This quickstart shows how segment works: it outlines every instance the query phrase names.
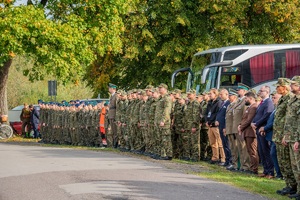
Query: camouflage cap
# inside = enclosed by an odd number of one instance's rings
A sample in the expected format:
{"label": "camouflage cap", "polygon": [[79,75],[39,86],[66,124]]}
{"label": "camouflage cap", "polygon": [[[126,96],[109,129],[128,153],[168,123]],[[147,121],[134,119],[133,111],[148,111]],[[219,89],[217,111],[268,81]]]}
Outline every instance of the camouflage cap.
{"label": "camouflage cap", "polygon": [[278,80],[276,84],[273,85],[277,87],[280,86],[289,86],[291,83],[290,79],[284,78],[278,78]]}
{"label": "camouflage cap", "polygon": [[191,89],[186,93],[189,94],[196,94],[196,90],[192,89]]}
{"label": "camouflage cap", "polygon": [[181,90],[177,89],[175,89],[170,93],[175,94],[179,94],[177,93],[181,94]]}
{"label": "camouflage cap", "polygon": [[147,85],[145,89],[146,90],[150,90],[150,91],[155,87],[151,85]]}
{"label": "camouflage cap", "polygon": [[162,83],[157,87],[162,88],[160,87],[167,89],[168,89],[168,86],[166,84]]}
{"label": "camouflage cap", "polygon": [[124,91],[122,90],[116,90],[118,91],[115,93],[120,94]]}
{"label": "camouflage cap", "polygon": [[137,89],[133,89],[132,92],[133,93],[137,93]]}
{"label": "camouflage cap", "polygon": [[143,96],[147,96],[147,95],[146,91],[142,90],[139,94]]}
{"label": "camouflage cap", "polygon": [[158,94],[158,91],[159,93],[158,88],[154,88],[153,87],[152,92],[157,92]]}
{"label": "camouflage cap", "polygon": [[181,94],[181,98],[183,99],[187,99],[187,95],[185,94]]}
{"label": "camouflage cap", "polygon": [[229,88],[229,95],[239,96],[238,95],[238,94],[236,90]]}
{"label": "camouflage cap", "polygon": [[296,84],[300,85],[300,76],[294,76],[291,81],[291,84]]}
{"label": "camouflage cap", "polygon": [[246,85],[242,83],[238,83],[238,87],[237,90],[243,89],[247,91],[250,89],[249,86]]}
{"label": "camouflage cap", "polygon": [[121,96],[126,96],[128,94],[124,91],[122,91],[121,94]]}

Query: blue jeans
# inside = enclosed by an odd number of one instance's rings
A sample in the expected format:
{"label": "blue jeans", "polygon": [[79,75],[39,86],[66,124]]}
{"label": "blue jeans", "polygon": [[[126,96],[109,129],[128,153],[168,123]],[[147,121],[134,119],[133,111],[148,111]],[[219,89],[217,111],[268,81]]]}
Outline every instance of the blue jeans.
{"label": "blue jeans", "polygon": [[274,166],[276,173],[276,177],[282,177],[282,176],[278,162],[277,155],[276,145],[273,141],[269,141],[270,145],[270,154],[273,161]]}

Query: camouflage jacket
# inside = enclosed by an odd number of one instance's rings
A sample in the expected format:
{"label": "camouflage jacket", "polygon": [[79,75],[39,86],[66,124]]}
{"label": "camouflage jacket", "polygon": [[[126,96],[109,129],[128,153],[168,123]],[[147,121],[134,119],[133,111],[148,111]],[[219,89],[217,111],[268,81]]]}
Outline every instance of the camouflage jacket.
{"label": "camouflage jacket", "polygon": [[300,142],[299,124],[300,110],[300,95],[299,95],[292,97],[289,101],[287,106],[286,119],[284,127],[284,137],[286,142]]}
{"label": "camouflage jacket", "polygon": [[273,127],[273,141],[281,143],[284,133],[284,128],[286,117],[287,108],[288,102],[293,96],[292,92],[280,98],[276,107],[276,110],[274,118]]}

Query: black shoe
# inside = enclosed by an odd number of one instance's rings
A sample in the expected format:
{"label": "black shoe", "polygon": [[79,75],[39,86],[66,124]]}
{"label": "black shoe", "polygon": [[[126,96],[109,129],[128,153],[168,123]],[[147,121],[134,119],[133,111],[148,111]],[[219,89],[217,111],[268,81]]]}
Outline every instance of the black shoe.
{"label": "black shoe", "polygon": [[297,192],[296,189],[290,187],[286,187],[281,190],[277,190],[276,193],[281,195],[294,194]]}
{"label": "black shoe", "polygon": [[287,197],[291,198],[300,198],[300,194],[296,193],[297,194],[292,194]]}
{"label": "black shoe", "polygon": [[212,160],[208,163],[213,164],[218,164],[220,162],[218,161],[214,161]]}
{"label": "black shoe", "polygon": [[164,156],[166,157],[160,157],[159,160],[172,160],[172,157]]}
{"label": "black shoe", "polygon": [[234,165],[230,164],[232,165],[227,166],[226,169],[231,171],[235,170]]}
{"label": "black shoe", "polygon": [[219,162],[218,165],[220,166],[224,166],[225,168],[226,164],[225,162]]}

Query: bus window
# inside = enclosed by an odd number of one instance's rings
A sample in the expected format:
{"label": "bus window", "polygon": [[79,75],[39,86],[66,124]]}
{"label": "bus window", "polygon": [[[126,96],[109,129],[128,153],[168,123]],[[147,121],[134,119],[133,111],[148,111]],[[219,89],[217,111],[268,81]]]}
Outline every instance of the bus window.
{"label": "bus window", "polygon": [[296,49],[292,50],[287,50],[285,54],[285,65],[286,63],[285,70],[285,77],[290,78],[291,78],[296,75],[299,75],[300,73],[300,53],[299,49]]}
{"label": "bus window", "polygon": [[222,60],[233,60],[235,59],[244,53],[248,51],[247,49],[240,49],[238,50],[234,50],[226,51],[224,55],[224,59]]}

